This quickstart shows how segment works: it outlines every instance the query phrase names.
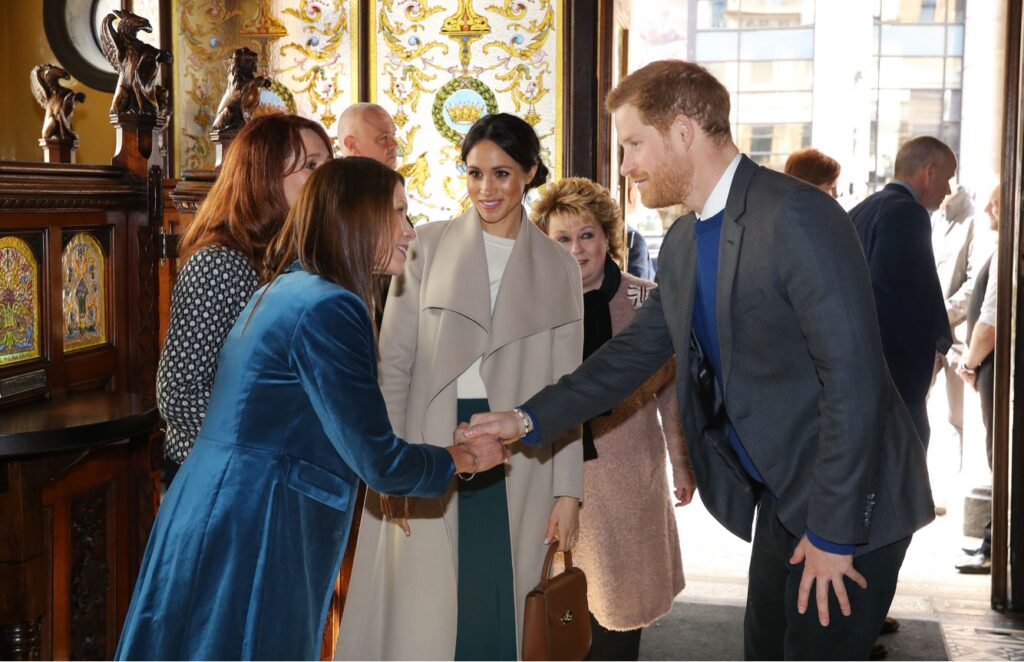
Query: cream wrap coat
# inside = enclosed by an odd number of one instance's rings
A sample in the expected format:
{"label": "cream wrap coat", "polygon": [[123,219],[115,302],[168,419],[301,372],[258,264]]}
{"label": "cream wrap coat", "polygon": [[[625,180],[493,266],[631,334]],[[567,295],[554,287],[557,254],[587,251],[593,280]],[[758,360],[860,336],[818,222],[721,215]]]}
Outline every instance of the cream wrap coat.
{"label": "cream wrap coat", "polygon": [[[577,261],[523,216],[492,313],[481,220],[473,208],[456,220],[420,226],[402,279],[395,281],[387,302],[381,329],[381,385],[395,432],[410,442],[449,446],[456,424],[456,379],[482,355],[481,372],[492,410],[508,410],[580,365],[582,353],[582,284]],[[351,581],[339,633],[336,659],[453,659],[456,644],[457,600],[458,501],[454,484],[443,499],[414,499],[408,539],[397,525],[382,520],[379,496],[368,489],[359,533]],[[582,443],[578,429],[545,451],[514,444],[511,462],[506,468],[516,607],[517,645],[521,650],[524,600],[538,581],[546,549],[543,540],[555,496],[583,497]]]}

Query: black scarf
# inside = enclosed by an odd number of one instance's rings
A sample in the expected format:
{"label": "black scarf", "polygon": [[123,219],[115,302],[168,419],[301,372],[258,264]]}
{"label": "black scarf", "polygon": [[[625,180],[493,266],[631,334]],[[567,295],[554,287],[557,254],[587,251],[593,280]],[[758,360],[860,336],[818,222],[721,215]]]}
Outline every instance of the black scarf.
{"label": "black scarf", "polygon": [[[611,338],[613,334],[609,304],[619,289],[622,277],[620,267],[606,254],[602,285],[597,289],[584,293],[584,336],[583,357],[584,361]],[[590,420],[583,423],[583,447],[584,461],[592,460],[598,457],[591,427]],[[609,410],[600,416],[611,415]]]}

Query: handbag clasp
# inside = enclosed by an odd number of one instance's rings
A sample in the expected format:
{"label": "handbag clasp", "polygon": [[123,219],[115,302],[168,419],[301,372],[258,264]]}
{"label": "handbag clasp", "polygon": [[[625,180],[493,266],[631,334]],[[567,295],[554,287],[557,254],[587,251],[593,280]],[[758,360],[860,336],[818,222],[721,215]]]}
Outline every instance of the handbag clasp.
{"label": "handbag clasp", "polygon": [[574,613],[570,610],[566,610],[564,614],[560,618],[562,625],[566,625],[572,622],[574,618]]}

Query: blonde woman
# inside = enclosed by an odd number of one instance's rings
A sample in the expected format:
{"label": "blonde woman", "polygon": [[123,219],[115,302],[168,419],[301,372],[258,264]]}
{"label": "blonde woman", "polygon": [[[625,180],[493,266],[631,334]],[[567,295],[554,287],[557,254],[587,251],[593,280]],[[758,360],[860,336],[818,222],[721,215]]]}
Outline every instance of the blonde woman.
{"label": "blonde woman", "polygon": [[[621,404],[584,424],[584,490],[587,506],[582,509],[579,542],[573,553],[574,563],[586,573],[593,634],[590,660],[637,660],[642,628],[668,613],[684,582],[678,536],[666,472],[666,447],[671,463],[677,506],[690,503],[695,487],[675,399],[674,375],[675,363],[673,359]],[[585,178],[567,178],[549,186],[533,206],[533,221],[576,259],[580,267],[584,297],[584,359],[624,328],[656,284],[621,271],[618,264],[623,258],[623,223],[618,207],[605,188]]]}
{"label": "blonde woman", "polygon": [[[467,168],[470,209],[458,219],[421,226],[402,280],[395,283],[385,309],[381,335],[381,382],[394,428],[405,437],[424,444],[447,444],[454,426],[479,411],[507,409],[579,365],[582,353],[582,294],[578,263],[530,223],[523,205],[524,194],[547,178],[536,133],[523,119],[504,113],[481,118],[467,134],[460,154]],[[540,453],[518,446],[506,468],[467,475],[441,499],[412,499],[407,513],[403,501],[383,500],[397,522],[384,521],[380,497],[368,492],[337,649],[340,659],[516,659],[520,654],[525,597],[538,581],[548,543],[566,548],[576,536],[583,485],[582,444],[577,430]]]}

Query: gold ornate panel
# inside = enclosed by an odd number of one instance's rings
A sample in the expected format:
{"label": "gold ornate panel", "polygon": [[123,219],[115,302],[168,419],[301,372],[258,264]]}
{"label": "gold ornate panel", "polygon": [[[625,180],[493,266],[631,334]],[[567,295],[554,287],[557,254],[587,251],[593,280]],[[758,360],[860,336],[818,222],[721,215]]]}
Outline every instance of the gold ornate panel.
{"label": "gold ornate panel", "polygon": [[40,338],[41,325],[40,306],[40,272],[37,260],[28,244],[19,237],[10,236],[0,236],[0,367],[39,357],[42,349]]}
{"label": "gold ornate panel", "polygon": [[561,174],[563,122],[563,0],[370,0],[370,99],[390,110],[398,127],[400,170],[406,177],[413,218],[417,221],[450,219],[468,208],[465,171],[459,160],[460,142],[474,121],[485,113],[508,112],[521,116],[534,127],[541,139],[543,158],[556,178]]}
{"label": "gold ornate panel", "polygon": [[175,111],[179,124],[176,146],[179,168],[213,168],[215,151],[207,135],[226,84],[226,60],[236,48],[247,46],[259,54],[259,73],[274,80],[272,87],[261,94],[260,113],[278,110],[297,113],[320,122],[333,134],[337,117],[345,107],[358,99],[358,0],[174,0]]}
{"label": "gold ornate panel", "polygon": [[107,259],[99,242],[90,233],[80,232],[73,236],[64,249],[62,259],[64,338],[64,352],[70,352],[105,344],[108,338],[106,277]]}

